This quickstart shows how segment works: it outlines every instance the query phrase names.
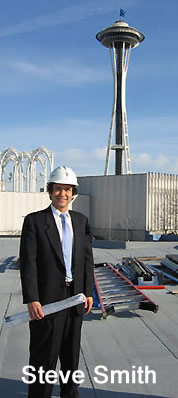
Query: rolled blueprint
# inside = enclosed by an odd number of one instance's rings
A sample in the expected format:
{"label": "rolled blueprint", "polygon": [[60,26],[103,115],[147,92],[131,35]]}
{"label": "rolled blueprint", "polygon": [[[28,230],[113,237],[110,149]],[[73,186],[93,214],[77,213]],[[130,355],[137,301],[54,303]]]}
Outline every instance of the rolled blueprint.
{"label": "rolled blueprint", "polygon": [[[45,316],[62,310],[68,308],[84,303],[86,298],[84,294],[82,293],[81,293],[76,295],[60,301],[42,306],[42,310],[43,310]],[[24,312],[18,313],[14,315],[8,316],[3,319],[3,326],[6,328],[28,322],[28,321],[32,321],[27,310]]]}

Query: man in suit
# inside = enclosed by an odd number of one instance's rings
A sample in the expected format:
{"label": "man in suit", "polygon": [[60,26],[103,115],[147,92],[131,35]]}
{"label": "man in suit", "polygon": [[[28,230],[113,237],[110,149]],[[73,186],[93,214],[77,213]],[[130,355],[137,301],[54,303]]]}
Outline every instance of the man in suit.
{"label": "man in suit", "polygon": [[[61,369],[65,377],[67,371],[70,370],[70,376],[66,384],[60,377],[61,398],[79,398],[78,384],[73,382],[72,375],[78,368],[81,330],[84,307],[87,315],[91,309],[93,301],[93,259],[90,238],[90,234],[87,217],[80,213],[68,210],[68,206],[77,192],[78,185],[76,175],[69,167],[58,167],[51,174],[47,186],[52,204],[46,209],[32,213],[25,217],[21,238],[20,253],[20,264],[23,298],[23,302],[27,304],[30,317],[34,321],[29,323],[30,327],[30,356],[29,365],[34,367],[34,373],[36,377],[36,381],[29,385],[28,398],[51,398],[53,384],[47,383],[40,383],[38,371],[42,366],[44,371],[55,370],[58,358],[60,359]],[[41,307],[43,305],[64,299],[79,293],[84,293],[86,297],[85,305],[79,305],[45,317]]]}

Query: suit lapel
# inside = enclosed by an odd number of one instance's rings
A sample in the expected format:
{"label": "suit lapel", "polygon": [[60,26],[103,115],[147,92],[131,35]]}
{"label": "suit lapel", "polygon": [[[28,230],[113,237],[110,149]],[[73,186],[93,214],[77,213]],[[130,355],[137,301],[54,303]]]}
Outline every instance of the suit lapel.
{"label": "suit lapel", "polygon": [[62,250],[62,246],[59,234],[55,221],[54,217],[52,213],[51,207],[48,207],[46,215],[46,233],[50,242],[60,261],[63,265],[65,268],[64,262]]}

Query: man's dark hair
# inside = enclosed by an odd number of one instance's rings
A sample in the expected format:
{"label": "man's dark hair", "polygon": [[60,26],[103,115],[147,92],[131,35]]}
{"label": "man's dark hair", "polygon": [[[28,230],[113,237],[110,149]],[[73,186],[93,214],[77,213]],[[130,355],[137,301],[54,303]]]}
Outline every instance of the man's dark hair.
{"label": "man's dark hair", "polygon": [[[52,182],[48,182],[50,183],[47,183],[47,191],[49,194],[51,200],[51,195],[53,192],[53,185],[56,183]],[[77,188],[78,187],[72,186],[72,194],[75,195],[76,195],[78,191]]]}

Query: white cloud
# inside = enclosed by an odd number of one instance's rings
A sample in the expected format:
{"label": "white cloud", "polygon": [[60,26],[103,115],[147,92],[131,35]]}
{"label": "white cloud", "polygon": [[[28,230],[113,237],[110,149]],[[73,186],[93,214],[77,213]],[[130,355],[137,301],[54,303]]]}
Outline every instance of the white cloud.
{"label": "white cloud", "polygon": [[72,168],[76,171],[77,175],[103,175],[104,173],[105,159],[106,148],[93,148],[95,149],[89,151],[76,148],[72,148],[61,152],[56,152],[55,155],[55,166],[63,164],[67,165]]}
{"label": "white cloud", "polygon": [[44,28],[57,25],[64,24],[68,24],[72,22],[76,22],[85,19],[90,18],[93,16],[106,14],[113,10],[118,10],[118,2],[119,1],[115,0],[110,3],[106,0],[98,1],[91,0],[83,6],[83,3],[77,4],[73,6],[59,9],[52,13],[49,13],[45,15],[41,15],[35,18],[24,21],[18,24],[5,27],[1,27],[0,38],[17,34],[34,31],[38,29]]}
{"label": "white cloud", "polygon": [[167,166],[169,164],[169,160],[165,155],[161,154],[159,154],[155,162],[155,164],[157,168],[161,168]]}
{"label": "white cloud", "polygon": [[[4,128],[0,128],[1,141],[0,150],[3,150],[7,147],[13,146],[20,150],[30,151],[35,148],[42,145],[56,152],[61,151],[61,152],[66,151],[77,146],[78,150],[84,150],[89,151],[93,148],[100,148],[100,143],[105,140],[107,143],[107,136],[108,126],[105,120],[95,119],[62,119],[60,120],[47,120],[42,124],[35,126],[19,126],[14,127],[12,126]],[[98,149],[95,151],[97,152],[96,156],[101,157],[100,150]]]}
{"label": "white cloud", "polygon": [[13,62],[9,64],[9,67],[16,70],[21,73],[28,75],[34,76],[38,78],[47,78],[51,76],[51,72],[50,68],[49,68],[35,64],[26,62],[20,62],[16,61],[18,62]]}
{"label": "white cloud", "polygon": [[65,87],[66,86],[70,87],[91,84],[100,84],[112,80],[111,74],[97,66],[90,66],[86,64],[81,60],[77,59],[64,59],[51,61],[50,63],[45,60],[41,59],[39,63],[37,62],[15,59],[6,58],[8,59],[3,58],[0,62],[0,79],[1,93],[28,92],[36,90],[41,90],[48,89],[50,83],[50,88],[56,88],[56,85]]}
{"label": "white cloud", "polygon": [[90,67],[86,65],[83,65],[74,59],[62,59],[62,60],[54,62],[50,64],[45,64],[45,61],[38,64],[21,61],[16,61],[9,64],[9,67],[19,72],[25,76],[42,80],[47,80],[52,81],[61,85],[76,85],[84,83],[100,83],[104,81],[110,80],[110,76],[108,76],[108,73],[95,67]]}
{"label": "white cloud", "polygon": [[155,154],[160,153],[171,156],[177,153],[178,141],[178,119],[177,115],[161,116],[158,115],[157,117],[148,117],[137,119],[130,119],[128,123],[129,133],[129,138],[131,146],[131,150],[136,153],[153,153]]}
{"label": "white cloud", "polygon": [[136,165],[140,167],[141,166],[147,167],[149,164],[150,166],[151,158],[150,154],[146,153],[141,153],[137,155],[132,155],[131,158],[132,162]]}
{"label": "white cloud", "polygon": [[138,173],[151,171],[153,172],[168,173],[178,174],[178,160],[176,156],[169,157],[161,153],[154,154],[148,153],[137,153],[139,154],[135,154],[131,155],[132,173],[140,172]]}
{"label": "white cloud", "polygon": [[98,148],[94,149],[93,153],[96,157],[96,158],[100,160],[104,160],[106,157],[106,153],[107,147],[100,147],[102,148]]}
{"label": "white cloud", "polygon": [[154,132],[155,136],[158,135],[163,135],[164,133],[168,133],[168,129],[172,129],[173,127],[176,132],[178,129],[178,116],[173,115],[163,116],[158,115],[154,117],[150,116],[147,117],[134,119],[134,118],[129,121],[129,127],[134,130],[138,130],[139,129],[142,133],[144,139],[146,134],[149,132],[149,134]]}

